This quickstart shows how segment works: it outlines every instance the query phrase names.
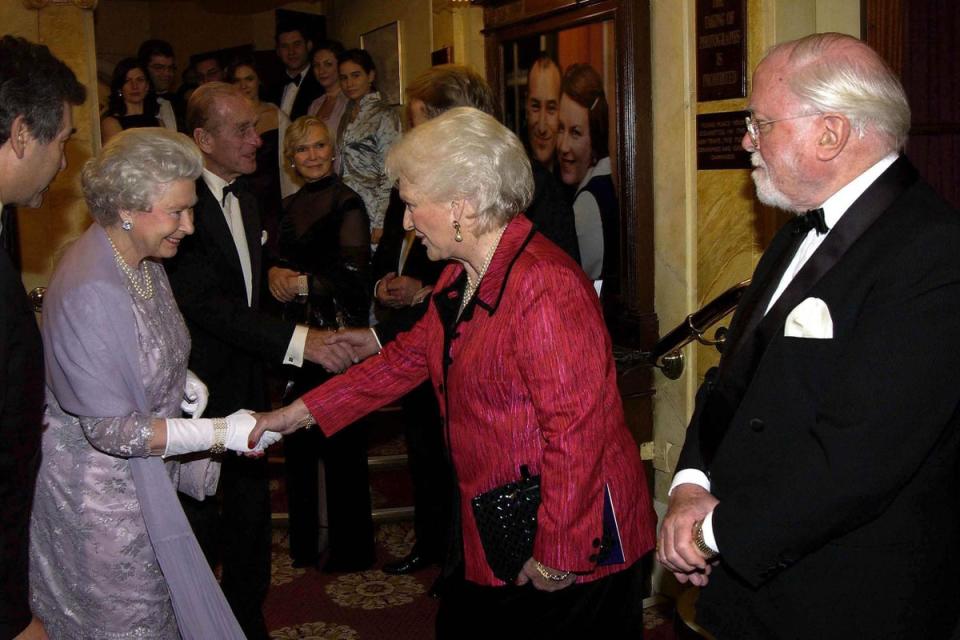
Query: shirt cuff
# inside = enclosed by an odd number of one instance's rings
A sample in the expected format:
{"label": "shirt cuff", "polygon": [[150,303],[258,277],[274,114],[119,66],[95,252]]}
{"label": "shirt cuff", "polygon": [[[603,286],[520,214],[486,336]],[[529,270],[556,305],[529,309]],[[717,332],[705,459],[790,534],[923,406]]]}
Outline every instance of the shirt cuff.
{"label": "shirt cuff", "polygon": [[703,471],[693,468],[681,469],[676,473],[669,489],[668,496],[672,494],[675,488],[681,484],[694,484],[700,486],[709,492],[711,488],[711,484],[709,479]]}
{"label": "shirt cuff", "polygon": [[711,511],[704,519],[702,523],[701,528],[703,535],[703,541],[710,549],[716,553],[720,553],[715,537],[712,524],[712,520],[714,512],[712,509]]}
{"label": "shirt cuff", "polygon": [[302,325],[296,325],[283,360],[284,364],[290,365],[298,367],[302,367],[304,359],[305,345],[309,330],[309,327]]}
{"label": "shirt cuff", "polygon": [[383,346],[381,342],[377,333],[373,327],[371,327],[370,330],[374,337],[377,344],[377,353],[378,353],[382,350]]}

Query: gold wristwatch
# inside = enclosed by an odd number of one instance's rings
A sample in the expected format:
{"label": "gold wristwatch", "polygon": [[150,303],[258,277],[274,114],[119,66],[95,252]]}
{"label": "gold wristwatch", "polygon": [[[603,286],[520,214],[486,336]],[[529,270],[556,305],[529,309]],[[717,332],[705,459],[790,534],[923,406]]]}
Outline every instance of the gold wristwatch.
{"label": "gold wristwatch", "polygon": [[718,555],[717,553],[706,544],[704,537],[702,525],[703,525],[703,520],[699,520],[694,523],[693,530],[693,538],[694,544],[698,550],[704,557],[705,559],[709,560]]}

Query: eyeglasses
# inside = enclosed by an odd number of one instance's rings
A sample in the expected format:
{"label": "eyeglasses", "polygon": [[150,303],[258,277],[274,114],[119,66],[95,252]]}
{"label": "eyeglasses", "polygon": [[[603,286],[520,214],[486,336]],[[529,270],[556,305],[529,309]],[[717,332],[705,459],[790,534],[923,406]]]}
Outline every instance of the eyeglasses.
{"label": "eyeglasses", "polygon": [[822,115],[821,112],[810,113],[770,120],[756,120],[751,116],[745,117],[745,123],[747,132],[750,137],[752,145],[754,149],[759,149],[760,143],[760,128],[779,122]]}

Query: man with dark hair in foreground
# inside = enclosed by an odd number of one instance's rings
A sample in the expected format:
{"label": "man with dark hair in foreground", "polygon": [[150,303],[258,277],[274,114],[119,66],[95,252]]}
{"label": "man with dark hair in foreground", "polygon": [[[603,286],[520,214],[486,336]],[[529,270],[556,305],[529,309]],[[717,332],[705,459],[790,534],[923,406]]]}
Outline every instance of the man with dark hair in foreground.
{"label": "man with dark hair in foreground", "polygon": [[[46,638],[41,622],[32,619],[28,601],[28,529],[34,486],[39,465],[43,390],[42,347],[32,308],[26,298],[20,276],[6,252],[0,251],[0,432],[0,504],[4,509],[0,524],[0,638]],[[72,71],[45,47],[9,35],[0,39],[0,209],[5,205],[39,207],[50,182],[66,166],[65,145],[74,131],[71,106],[83,103],[87,93]]]}

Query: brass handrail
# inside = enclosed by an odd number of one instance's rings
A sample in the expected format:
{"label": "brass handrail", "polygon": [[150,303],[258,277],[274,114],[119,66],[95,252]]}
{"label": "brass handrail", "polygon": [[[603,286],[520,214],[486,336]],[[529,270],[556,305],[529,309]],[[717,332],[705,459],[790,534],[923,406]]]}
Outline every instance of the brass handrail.
{"label": "brass handrail", "polygon": [[664,356],[669,353],[680,349],[695,339],[703,345],[722,347],[725,335],[721,334],[712,340],[705,337],[706,331],[736,309],[741,297],[749,284],[751,280],[744,280],[728,289],[710,301],[698,310],[688,315],[685,320],[661,338],[650,351],[651,361],[655,364]]}
{"label": "brass handrail", "polygon": [[649,352],[637,351],[621,351],[614,354],[619,366],[626,369],[641,365],[658,367],[669,379],[678,379],[683,372],[684,360],[681,350],[684,346],[695,340],[707,346],[716,346],[718,350],[722,350],[727,331],[726,327],[719,327],[711,340],[705,333],[715,324],[735,310],[751,280],[744,280],[728,289],[688,316],[679,324],[660,339]]}

